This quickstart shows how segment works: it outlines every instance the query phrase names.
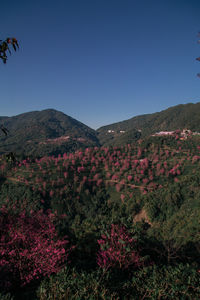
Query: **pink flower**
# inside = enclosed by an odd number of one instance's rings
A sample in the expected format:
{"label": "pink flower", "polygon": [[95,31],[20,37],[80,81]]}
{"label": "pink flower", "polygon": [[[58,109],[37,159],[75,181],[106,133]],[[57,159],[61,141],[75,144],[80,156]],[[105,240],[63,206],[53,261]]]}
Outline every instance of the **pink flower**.
{"label": "pink flower", "polygon": [[124,203],[125,195],[123,194],[122,193],[120,197],[122,202]]}
{"label": "pink flower", "polygon": [[71,248],[66,249],[64,248],[68,242],[66,238],[58,239],[55,227],[51,221],[50,212],[49,215],[45,215],[41,212],[32,212],[30,217],[24,213],[21,214],[12,216],[7,213],[0,214],[0,229],[1,233],[0,254],[0,266],[6,266],[8,275],[2,283],[5,287],[8,282],[11,286],[13,281],[9,281],[9,274],[12,274],[11,278],[15,277],[15,281],[18,281],[22,287],[36,278],[41,278],[47,275],[58,272],[61,268],[63,263],[67,258],[71,249]]}
{"label": "pink flower", "polygon": [[100,240],[98,240],[99,246],[100,244],[100,249],[97,255],[97,264],[102,268],[106,270],[117,266],[122,269],[127,269],[129,266],[134,267],[139,267],[142,263],[139,255],[135,249],[135,242],[134,240],[127,231],[125,227],[113,224],[112,223],[111,230],[106,235],[102,235]]}
{"label": "pink flower", "polygon": [[129,174],[127,178],[129,182],[130,181],[132,180],[132,176],[130,175]]}

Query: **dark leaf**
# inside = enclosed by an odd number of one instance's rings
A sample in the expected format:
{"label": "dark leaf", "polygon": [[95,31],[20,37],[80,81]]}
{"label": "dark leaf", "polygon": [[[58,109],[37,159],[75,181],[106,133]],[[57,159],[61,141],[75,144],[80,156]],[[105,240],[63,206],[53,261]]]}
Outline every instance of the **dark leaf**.
{"label": "dark leaf", "polygon": [[16,51],[16,47],[14,42],[12,45],[15,51]]}
{"label": "dark leaf", "polygon": [[4,42],[3,41],[2,46],[1,48],[4,53],[7,49],[8,47],[8,46],[6,42]]}
{"label": "dark leaf", "polygon": [[2,125],[1,124],[1,129],[4,133],[6,136],[9,131],[9,130]]}

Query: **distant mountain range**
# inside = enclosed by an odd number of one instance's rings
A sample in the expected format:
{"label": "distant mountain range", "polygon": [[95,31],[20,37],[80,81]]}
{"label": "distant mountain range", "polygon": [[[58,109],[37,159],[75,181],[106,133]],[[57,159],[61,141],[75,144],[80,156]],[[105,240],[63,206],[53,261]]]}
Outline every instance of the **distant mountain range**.
{"label": "distant mountain range", "polygon": [[183,105],[178,105],[156,113],[137,116],[127,120],[102,127],[95,131],[82,123],[63,113],[53,109],[49,109],[41,111],[34,111],[11,117],[0,117],[0,123],[9,130],[7,137],[1,131],[0,140],[0,154],[12,152],[22,155],[36,156],[55,155],[73,151],[79,148],[83,148],[92,146],[109,145],[121,145],[134,142],[139,138],[143,138],[160,131],[165,131],[181,129],[189,129],[193,131],[200,131],[200,102],[195,104],[190,103]]}

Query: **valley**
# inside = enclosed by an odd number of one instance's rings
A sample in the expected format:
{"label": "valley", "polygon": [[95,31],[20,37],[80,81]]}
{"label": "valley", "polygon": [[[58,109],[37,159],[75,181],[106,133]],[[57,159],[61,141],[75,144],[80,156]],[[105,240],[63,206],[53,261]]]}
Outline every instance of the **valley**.
{"label": "valley", "polygon": [[[22,214],[28,218],[39,213],[39,218],[49,217],[57,231],[59,240],[66,236],[69,241],[64,248],[57,248],[58,253],[65,250],[68,254],[64,260],[64,265],[53,275],[49,269],[50,280],[43,275],[42,266],[40,276],[34,271],[34,267],[28,271],[31,279],[31,283],[17,282],[13,282],[10,289],[16,299],[24,297],[24,291],[21,287],[25,285],[30,297],[41,299],[52,299],[55,292],[62,299],[67,295],[71,298],[75,297],[84,298],[88,295],[101,298],[105,296],[121,299],[132,296],[136,299],[144,296],[148,299],[157,298],[158,293],[163,296],[168,294],[168,299],[195,297],[200,296],[199,283],[200,268],[199,261],[199,230],[200,226],[199,221],[200,209],[199,201],[200,167],[200,137],[196,135],[190,135],[184,140],[179,132],[174,135],[151,136],[123,146],[113,146],[89,147],[58,155],[47,155],[40,158],[26,158],[14,162],[1,159],[1,187],[0,202],[1,212],[5,218],[0,220],[6,222],[6,214],[15,219]],[[1,257],[0,262],[1,266],[6,262],[4,243],[0,244]],[[2,280],[1,289],[6,291],[5,280]],[[19,272],[18,268],[8,264],[10,268],[15,268],[15,272]],[[59,267],[59,257],[56,255],[56,263]],[[16,242],[10,238],[15,250]],[[31,292],[30,286],[34,286],[35,293]],[[84,290],[80,285],[84,283]],[[22,264],[24,259],[19,258]],[[56,291],[54,285],[57,281]]]}

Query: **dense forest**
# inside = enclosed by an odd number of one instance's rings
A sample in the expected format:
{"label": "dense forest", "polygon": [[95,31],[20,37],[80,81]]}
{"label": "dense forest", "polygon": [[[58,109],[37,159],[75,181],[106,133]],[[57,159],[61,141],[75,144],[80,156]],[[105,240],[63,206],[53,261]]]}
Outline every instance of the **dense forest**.
{"label": "dense forest", "polygon": [[0,246],[0,299],[14,300],[19,299],[49,300],[54,299],[200,299],[200,189],[200,136],[181,137],[177,134],[176,136],[154,137],[150,136],[122,146],[83,147],[73,152],[34,158],[29,156],[14,160],[2,155],[0,169],[1,174],[0,189],[0,221],[1,225]]}

